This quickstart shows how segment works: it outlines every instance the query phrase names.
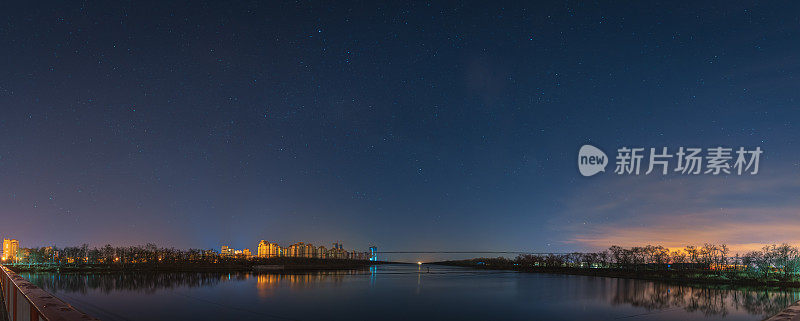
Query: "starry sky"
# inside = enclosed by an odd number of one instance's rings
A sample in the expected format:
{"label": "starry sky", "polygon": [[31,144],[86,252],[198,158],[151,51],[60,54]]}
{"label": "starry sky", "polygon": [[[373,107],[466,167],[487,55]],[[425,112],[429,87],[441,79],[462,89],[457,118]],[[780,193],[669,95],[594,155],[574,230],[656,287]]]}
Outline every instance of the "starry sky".
{"label": "starry sky", "polygon": [[[798,3],[724,1],[705,3],[582,1],[528,3],[500,2],[337,2],[46,1],[0,4],[0,218],[0,235],[20,239],[22,246],[154,243],[182,248],[254,247],[260,239],[286,244],[302,241],[328,245],[339,240],[350,250],[376,245],[382,250],[523,251],[552,252],[601,249],[613,245],[663,244],[670,247],[721,241],[741,250],[772,242],[800,243],[800,127],[800,18]],[[576,167],[577,150],[590,143],[614,157],[617,147],[759,147],[764,150],[758,176],[613,175],[613,164],[600,176],[582,177]]]}

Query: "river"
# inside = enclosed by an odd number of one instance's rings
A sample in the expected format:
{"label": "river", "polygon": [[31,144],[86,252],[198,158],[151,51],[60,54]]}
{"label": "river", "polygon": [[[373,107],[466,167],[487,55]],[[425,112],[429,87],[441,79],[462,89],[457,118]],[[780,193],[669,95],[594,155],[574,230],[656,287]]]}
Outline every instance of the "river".
{"label": "river", "polygon": [[21,273],[24,277],[83,311],[106,321],[119,320],[352,320],[369,319],[392,320],[729,320],[761,320],[776,313],[800,298],[800,291],[781,291],[769,289],[676,285],[650,281],[599,277],[494,271],[432,265],[380,265],[369,269],[302,273],[112,273],[90,274]]}

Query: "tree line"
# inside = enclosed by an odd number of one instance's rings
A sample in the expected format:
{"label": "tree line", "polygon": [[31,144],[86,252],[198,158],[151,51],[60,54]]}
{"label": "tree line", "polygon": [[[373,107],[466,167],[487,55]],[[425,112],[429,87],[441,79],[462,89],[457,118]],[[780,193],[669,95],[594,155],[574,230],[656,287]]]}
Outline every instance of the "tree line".
{"label": "tree line", "polygon": [[[128,266],[146,266],[150,265],[219,264],[251,265],[258,264],[313,264],[322,259],[318,258],[298,257],[283,257],[263,258],[241,254],[231,255],[225,255],[210,249],[182,249],[159,247],[151,242],[145,245],[125,246],[118,246],[106,245],[102,247],[90,247],[86,244],[62,248],[48,247],[22,248],[14,258],[8,258],[2,263],[9,264],[36,266],[69,266],[104,265],[124,268]],[[333,265],[345,262],[366,261],[366,259],[325,259],[326,264]]]}
{"label": "tree line", "polygon": [[13,263],[22,264],[82,265],[91,264],[126,265],[133,264],[151,264],[160,263],[164,264],[185,263],[217,263],[221,261],[235,260],[235,258],[222,257],[212,250],[197,249],[179,250],[181,249],[159,247],[151,243],[145,245],[129,246],[116,246],[106,245],[102,247],[90,247],[86,244],[79,246],[74,246],[61,248],[49,247],[22,248]]}
{"label": "tree line", "polygon": [[759,277],[788,277],[800,273],[800,249],[785,243],[778,245],[774,244],[765,246],[761,249],[740,254],[731,254],[730,248],[725,244],[707,244],[700,246],[689,245],[681,249],[669,249],[660,245],[650,245],[626,248],[614,245],[605,250],[596,252],[552,253],[544,254],[521,254],[512,259],[502,257],[494,258],[481,258],[469,260],[471,265],[498,266],[513,266],[525,268],[535,267],[568,268],[595,268],[629,270],[697,270],[742,272]]}

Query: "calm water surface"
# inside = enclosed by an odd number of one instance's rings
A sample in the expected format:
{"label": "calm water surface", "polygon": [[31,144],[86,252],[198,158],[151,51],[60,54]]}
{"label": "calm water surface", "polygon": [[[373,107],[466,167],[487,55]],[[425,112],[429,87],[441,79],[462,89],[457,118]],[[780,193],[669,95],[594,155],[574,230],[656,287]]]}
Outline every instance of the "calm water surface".
{"label": "calm water surface", "polygon": [[290,274],[260,273],[164,273],[56,274],[50,273],[22,274],[28,279],[82,310],[104,320],[342,320],[355,319],[416,320],[533,320],[761,320],[781,310],[799,298],[800,291],[681,286],[641,280],[476,270],[439,266],[385,265],[362,270]]}

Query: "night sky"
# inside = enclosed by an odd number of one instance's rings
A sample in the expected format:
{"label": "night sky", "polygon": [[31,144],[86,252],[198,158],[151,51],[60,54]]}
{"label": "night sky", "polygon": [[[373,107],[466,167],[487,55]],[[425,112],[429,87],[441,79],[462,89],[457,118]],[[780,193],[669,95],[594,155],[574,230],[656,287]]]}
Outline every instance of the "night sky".
{"label": "night sky", "polygon": [[[287,245],[300,240],[325,245],[341,240],[347,249],[415,250],[552,251],[594,250],[616,245],[662,244],[670,247],[723,241],[735,249],[750,249],[759,243],[800,242],[800,11],[798,2],[716,3],[594,2],[506,3],[376,2],[177,2],[71,1],[0,5],[0,236],[18,238],[22,247],[154,243],[182,248],[219,248],[221,244],[254,249],[261,238]],[[758,175],[614,175],[612,163],[600,176],[582,177],[577,171],[577,151],[584,143],[600,147],[613,158],[620,147],[759,147],[764,150]]]}

